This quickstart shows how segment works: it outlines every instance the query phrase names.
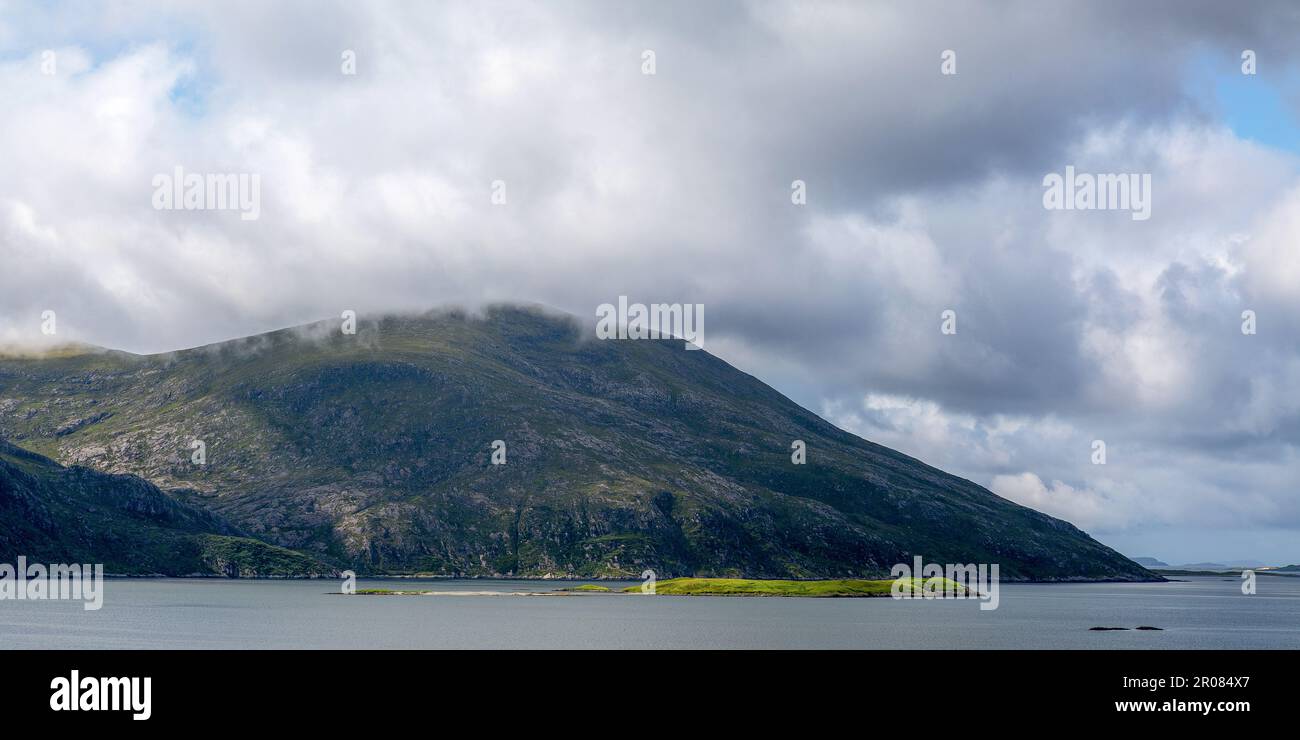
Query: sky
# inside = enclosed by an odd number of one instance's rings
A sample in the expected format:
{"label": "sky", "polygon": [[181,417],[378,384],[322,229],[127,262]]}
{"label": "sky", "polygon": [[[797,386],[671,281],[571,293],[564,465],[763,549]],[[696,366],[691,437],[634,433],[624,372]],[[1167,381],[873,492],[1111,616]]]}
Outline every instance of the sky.
{"label": "sky", "polygon": [[[552,2],[0,3],[0,344],[42,342],[43,312],[55,311],[58,337],[142,353],[175,350],[331,317],[505,301],[542,303],[587,318],[616,298],[706,306],[705,347],[845,429],[983,485],[1000,495],[1072,522],[1123,553],[1175,563],[1238,559],[1300,563],[1300,44],[1300,5],[1288,2]],[[1044,207],[1045,176],[1078,172],[1149,175],[1150,218],[1125,210],[1055,210]],[[156,176],[183,172],[258,176],[257,219],[235,210],[158,208]],[[1255,333],[1243,333],[1243,311],[1254,311]],[[794,181],[803,181],[807,202],[793,203]],[[943,312],[954,311],[956,333],[943,331]]]}

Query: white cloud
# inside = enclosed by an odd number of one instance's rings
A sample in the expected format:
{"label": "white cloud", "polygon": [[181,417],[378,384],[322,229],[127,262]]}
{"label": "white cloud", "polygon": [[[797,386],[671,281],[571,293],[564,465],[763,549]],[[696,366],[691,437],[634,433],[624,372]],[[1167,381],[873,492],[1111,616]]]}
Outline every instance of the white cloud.
{"label": "white cloud", "polygon": [[[1300,530],[1294,486],[1300,417],[1300,273],[1298,157],[1242,139],[1187,98],[1184,75],[1206,44],[1255,48],[1279,69],[1295,60],[1294,43],[1267,3],[1227,17],[1211,9],[1130,8],[1122,27],[1088,3],[1021,4],[994,18],[977,6],[889,7],[853,4],[672,5],[455,3],[400,5],[227,3],[206,7],[123,2],[106,11],[38,6],[0,21],[0,163],[0,341],[37,338],[41,310],[55,308],[67,337],[143,352],[201,344],[357,310],[401,310],[496,299],[539,301],[586,316],[617,294],[708,305],[711,349],[856,432],[983,483],[1033,470],[1053,484],[1017,485],[1051,504],[1070,482],[1090,522],[1128,527],[1193,521],[1207,511],[1243,525],[1266,519]],[[1155,189],[1150,222],[1106,212],[1044,212],[1040,178],[1070,163],[1089,171],[1151,172]],[[194,171],[248,171],[262,175],[262,218],[248,223],[229,213],[153,211],[150,178],[180,165]],[[1108,488],[1083,467],[1092,437],[1108,439],[1118,461]],[[59,75],[40,75],[38,42],[58,50]],[[1258,311],[1260,334],[1244,338],[1238,330],[1242,308]],[[958,76],[938,75],[942,48],[959,50]],[[808,182],[808,206],[789,204],[789,183]],[[959,334],[940,334],[940,311],[957,310]],[[491,206],[490,182],[507,181],[509,205]],[[640,74],[642,49],[657,50],[658,75]],[[357,51],[358,74],[339,74],[341,50]],[[1130,494],[1161,505],[1128,505]]]}
{"label": "white cloud", "polygon": [[1138,492],[1104,479],[1098,482],[1097,488],[1078,489],[1056,479],[1048,486],[1035,473],[1026,472],[1016,475],[998,475],[993,478],[990,488],[999,495],[1020,504],[1068,521],[1086,531],[1092,531],[1121,529],[1145,518],[1136,510],[1141,508],[1142,499]]}

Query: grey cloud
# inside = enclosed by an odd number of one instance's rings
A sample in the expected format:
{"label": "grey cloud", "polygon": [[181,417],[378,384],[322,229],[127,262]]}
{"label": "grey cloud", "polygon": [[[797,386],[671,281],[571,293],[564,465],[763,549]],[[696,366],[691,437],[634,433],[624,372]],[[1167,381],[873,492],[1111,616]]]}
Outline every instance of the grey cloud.
{"label": "grey cloud", "polygon": [[[1061,489],[1165,502],[1172,526],[1221,504],[1237,476],[1271,504],[1267,514],[1300,529],[1294,487],[1300,415],[1294,402],[1300,314],[1285,263],[1296,156],[1237,141],[1187,90],[1190,65],[1204,53],[1233,70],[1241,48],[1255,48],[1271,70],[1295,69],[1300,20],[1292,3],[1005,3],[995,10],[973,3],[214,4],[167,7],[128,1],[107,12],[29,7],[6,18],[0,37],[0,84],[16,104],[0,124],[0,251],[0,340],[29,334],[46,303],[80,339],[141,352],[182,348],[338,315],[506,300],[538,301],[584,316],[618,295],[707,304],[711,345],[813,409],[837,408],[859,432],[984,483],[1029,472]],[[1040,178],[1071,163],[1101,171],[1152,171],[1158,188],[1151,222],[1135,223],[1124,214],[1044,212]],[[222,213],[153,212],[148,178],[176,165],[263,175],[262,219],[249,223]],[[85,48],[95,64],[55,81],[37,76],[32,55],[55,43]],[[1085,453],[1094,434],[1113,440],[1117,461],[1100,482]],[[913,411],[862,409],[869,394],[917,400]],[[1237,329],[1243,305],[1259,311],[1261,334],[1244,338]],[[1151,524],[1161,507],[1129,506],[1120,520]],[[958,51],[958,75],[939,75],[940,51]],[[339,75],[340,51],[357,50],[358,75]],[[940,311],[958,311],[958,335],[939,334]],[[808,182],[808,206],[790,204],[790,180]],[[492,180],[507,181],[509,206],[489,204]],[[643,48],[657,51],[657,75],[639,73]],[[1235,522],[1250,522],[1250,509],[1230,509]]]}

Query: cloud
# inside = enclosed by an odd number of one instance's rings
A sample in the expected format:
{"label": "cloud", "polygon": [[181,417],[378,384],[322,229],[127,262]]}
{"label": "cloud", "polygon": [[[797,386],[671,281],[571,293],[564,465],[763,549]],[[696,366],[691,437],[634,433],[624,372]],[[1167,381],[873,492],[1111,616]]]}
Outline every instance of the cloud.
{"label": "cloud", "polygon": [[[233,2],[211,7],[122,2],[104,10],[20,4],[0,22],[0,162],[0,342],[29,341],[38,335],[42,310],[56,310],[67,337],[139,352],[178,349],[332,316],[506,300],[538,301],[585,317],[614,297],[707,304],[711,349],[849,428],[984,484],[1033,471],[1054,502],[1057,480],[1117,513],[1077,512],[1099,527],[1187,526],[1213,510],[1242,527],[1265,520],[1300,531],[1297,495],[1300,268],[1293,239],[1300,216],[1298,155],[1246,139],[1199,92],[1202,74],[1236,74],[1241,48],[1259,53],[1259,83],[1294,101],[1300,13],[1292,3],[1009,3],[995,14],[974,4],[746,3],[479,3],[395,4]],[[1136,223],[1125,213],[1043,211],[1041,178],[1070,164],[1082,171],[1151,173],[1153,217]],[[230,212],[153,210],[151,178],[181,165],[189,172],[253,172],[261,177],[261,217],[249,222]],[[1086,465],[1089,442],[1104,437],[1115,457],[1107,488]],[[957,75],[938,74],[942,50],[957,51]],[[1242,310],[1257,311],[1258,334],[1240,334]],[[40,73],[45,46],[57,52],[58,75]],[[808,205],[790,203],[792,180],[807,182]],[[940,312],[957,311],[958,333],[940,333]],[[357,74],[341,74],[342,51],[356,52]],[[643,50],[656,51],[656,75],[641,74]],[[495,180],[506,182],[507,204],[491,204]]]}
{"label": "cloud", "polygon": [[1069,521],[1086,530],[1111,530],[1124,527],[1134,520],[1137,512],[1131,510],[1142,501],[1133,491],[1124,491],[1108,480],[1102,490],[1077,489],[1056,479],[1048,487],[1035,473],[1026,472],[1018,475],[999,475],[993,478],[990,489],[999,495],[1020,504]]}

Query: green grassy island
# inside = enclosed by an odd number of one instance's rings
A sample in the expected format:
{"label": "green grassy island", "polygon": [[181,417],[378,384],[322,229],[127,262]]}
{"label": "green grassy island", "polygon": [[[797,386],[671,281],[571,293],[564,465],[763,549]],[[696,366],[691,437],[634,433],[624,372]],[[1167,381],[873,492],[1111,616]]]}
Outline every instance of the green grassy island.
{"label": "green grassy island", "polygon": [[[873,580],[855,579],[821,580],[779,580],[712,578],[676,578],[657,582],[654,595],[744,596],[813,597],[888,597],[893,595],[894,579]],[[434,596],[558,596],[579,593],[640,594],[642,585],[633,585],[617,591],[600,584],[582,584],[576,586],[546,591],[443,591],[386,589],[382,588],[358,589],[355,595]],[[977,596],[973,589],[967,589],[955,581],[940,577],[932,587],[948,593],[965,593],[971,597]],[[928,578],[903,579],[900,590],[905,594],[923,593]]]}
{"label": "green grassy island", "polygon": [[[658,582],[655,591],[656,595],[758,596],[827,597],[866,597],[891,596],[895,579],[875,580],[849,579],[833,580],[811,580],[805,581],[714,578],[676,578]],[[923,589],[925,579],[915,578],[902,583],[902,592],[907,593],[912,589]],[[943,579],[944,586],[959,592],[963,587],[953,581]],[[636,585],[623,590],[628,593],[639,592],[642,586]]]}

